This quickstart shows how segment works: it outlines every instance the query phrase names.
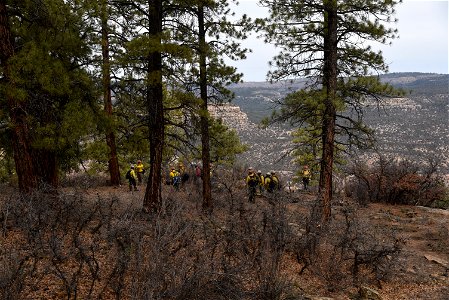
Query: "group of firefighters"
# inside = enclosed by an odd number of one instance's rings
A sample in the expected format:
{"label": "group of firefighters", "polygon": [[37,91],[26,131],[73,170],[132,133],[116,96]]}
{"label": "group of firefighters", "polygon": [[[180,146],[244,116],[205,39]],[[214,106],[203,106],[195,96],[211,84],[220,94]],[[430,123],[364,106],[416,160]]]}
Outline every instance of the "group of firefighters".
{"label": "group of firefighters", "polygon": [[[251,166],[248,170],[248,174],[245,180],[248,189],[249,201],[254,202],[256,196],[262,195],[265,191],[268,193],[273,193],[281,188],[280,181],[274,170],[263,175],[260,169],[256,173]],[[136,166],[132,165],[125,178],[128,179],[130,191],[138,191],[137,187],[137,183],[142,184],[143,176],[145,172],[144,166],[141,160],[138,160]],[[178,190],[181,183],[187,181],[189,176],[186,171],[184,166],[180,163],[177,170],[173,166],[170,170],[168,181],[168,184],[172,185]],[[307,165],[303,167],[302,174],[302,181],[304,186],[304,190],[308,190],[308,186],[311,178],[311,173]],[[194,167],[194,180],[201,178],[201,170],[200,166],[196,165]]]}
{"label": "group of firefighters", "polygon": [[[142,184],[143,176],[145,172],[145,168],[141,160],[138,160],[136,165],[131,165],[128,171],[125,176],[128,181],[129,185],[129,191],[138,191],[137,186],[138,184]],[[184,165],[180,163],[177,170],[173,166],[170,170],[169,174],[169,178],[167,181],[168,184],[173,185],[177,189],[179,189],[180,183],[188,180],[189,176],[186,172]],[[195,168],[195,175],[199,177],[201,171],[197,165]]]}
{"label": "group of firefighters", "polygon": [[[185,182],[189,180],[190,176],[186,171],[185,166],[181,163],[178,164],[178,170],[173,167],[171,168],[167,182],[167,184],[170,184],[174,186],[176,190],[179,190],[180,185]],[[197,182],[198,179],[201,178],[201,169],[198,165],[194,165],[194,182]]]}
{"label": "group of firefighters", "polygon": [[269,172],[264,175],[262,174],[261,170],[257,170],[257,174],[251,166],[248,170],[248,174],[245,181],[248,188],[249,202],[254,202],[256,196],[261,196],[265,190],[269,193],[272,193],[280,189],[280,184],[279,179],[274,171]]}
{"label": "group of firefighters", "polygon": [[[257,174],[251,166],[248,170],[248,174],[245,180],[248,190],[249,202],[254,202],[256,196],[260,196],[265,191],[271,194],[277,190],[280,190],[281,186],[279,179],[274,171],[268,173],[264,176],[260,170],[258,170]],[[303,186],[305,191],[309,190],[309,185],[312,175],[311,171],[307,165],[305,165],[302,170],[301,174]]]}

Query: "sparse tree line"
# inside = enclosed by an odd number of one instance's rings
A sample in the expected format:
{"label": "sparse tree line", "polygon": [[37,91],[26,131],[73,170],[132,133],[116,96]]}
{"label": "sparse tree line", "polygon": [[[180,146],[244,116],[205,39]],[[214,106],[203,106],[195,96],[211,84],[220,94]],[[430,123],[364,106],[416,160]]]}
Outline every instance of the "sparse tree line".
{"label": "sparse tree line", "polygon": [[[387,70],[381,54],[362,44],[362,39],[386,42],[396,34],[386,26],[398,1],[353,0],[293,1],[260,0],[260,4],[268,7],[271,15],[265,19],[252,20],[246,17],[230,22],[227,1],[111,0],[86,1],[76,0],[0,0],[0,151],[2,171],[16,175],[21,194],[0,202],[0,298],[5,299],[49,298],[64,299],[308,299],[307,295],[285,269],[286,265],[296,267],[294,275],[307,273],[323,281],[330,293],[369,283],[381,284],[393,272],[403,242],[384,228],[372,228],[360,221],[354,206],[346,205],[335,208],[339,213],[330,218],[334,168],[353,147],[368,147],[373,145],[373,132],[363,124],[363,101],[374,97],[380,103],[382,98],[399,94],[390,86],[379,82],[374,72]],[[237,44],[252,30],[256,31],[281,49],[281,54],[274,58],[270,81],[306,76],[309,80],[307,87],[286,97],[277,112],[267,122],[287,121],[297,126],[295,155],[300,165],[306,163],[319,172],[319,197],[314,205],[303,204],[312,214],[287,210],[292,195],[281,192],[275,201],[249,207],[241,188],[241,170],[217,175],[217,190],[211,190],[209,166],[214,162],[233,162],[236,153],[244,150],[235,133],[208,115],[206,106],[233,98],[226,86],[241,79],[235,68],[224,65],[224,56],[242,60],[248,51]],[[148,179],[144,199],[107,197],[69,191],[56,193],[62,175],[83,167],[89,170],[108,169],[111,184],[120,185],[123,166],[138,158],[148,159]],[[162,197],[162,166],[176,155],[200,159],[203,167],[201,199],[185,192]],[[379,183],[371,171],[355,163],[352,171],[358,181],[352,187],[354,192],[366,185],[372,191],[392,172],[389,164],[383,164]],[[408,177],[420,187],[429,187],[429,181],[418,181],[424,175],[417,171]],[[411,191],[406,184],[403,189],[389,190],[388,195],[402,191],[401,199],[407,199]]]}
{"label": "sparse tree line", "polygon": [[[363,123],[363,105],[366,100],[377,100],[380,106],[383,98],[403,94],[388,84],[381,83],[375,73],[388,71],[382,54],[373,50],[365,41],[388,43],[396,36],[396,31],[388,26],[394,19],[394,8],[400,1],[353,0],[291,1],[261,0],[259,4],[268,8],[270,14],[267,18],[253,20],[245,15],[237,21],[232,15],[228,1],[172,1],[166,0],[126,1],[0,0],[0,56],[1,154],[8,172],[16,174],[20,190],[28,194],[44,184],[58,188],[60,175],[88,164],[107,165],[112,185],[121,183],[121,166],[138,158],[149,158],[148,181],[143,202],[144,211],[159,212],[162,204],[161,186],[162,165],[172,157],[182,155],[201,158],[203,169],[202,193],[204,211],[211,211],[213,207],[210,181],[211,147],[223,148],[224,140],[235,140],[235,133],[220,134],[227,129],[210,118],[207,111],[208,104],[232,100],[232,94],[225,86],[240,81],[242,75],[223,61],[225,57],[235,60],[243,59],[250,50],[241,47],[238,42],[254,32],[281,50],[271,63],[273,68],[266,76],[271,81],[299,78],[309,79],[304,89],[293,92],[280,102],[281,107],[267,122],[289,122],[297,127],[295,134],[296,149],[294,153],[300,164],[307,164],[319,172],[319,199],[322,223],[326,223],[330,217],[333,188],[333,170],[343,154],[355,147],[371,147],[374,143],[373,131]],[[228,144],[227,154],[245,150],[239,143]]]}
{"label": "sparse tree line", "polygon": [[[226,155],[212,158],[233,161],[235,153],[245,149],[236,138],[236,133],[208,116],[207,103],[217,103],[230,100],[232,95],[226,88],[228,84],[239,81],[241,77],[235,69],[224,64],[224,56],[234,59],[243,58],[248,50],[240,48],[234,40],[243,39],[250,20],[245,17],[233,22],[226,20],[229,13],[227,1],[74,1],[52,0],[8,1],[0,1],[0,35],[1,52],[0,87],[2,158],[6,163],[2,165],[9,178],[15,172],[21,192],[28,193],[47,185],[57,189],[61,175],[83,167],[96,170],[107,167],[112,185],[120,185],[123,166],[140,158],[148,162],[148,184],[143,205],[146,210],[158,211],[161,204],[160,186],[162,164],[175,156],[183,156],[202,160],[206,177],[211,160],[210,153],[217,153],[217,145],[221,152],[227,147]],[[210,178],[204,178],[204,201],[206,209],[211,209]]]}

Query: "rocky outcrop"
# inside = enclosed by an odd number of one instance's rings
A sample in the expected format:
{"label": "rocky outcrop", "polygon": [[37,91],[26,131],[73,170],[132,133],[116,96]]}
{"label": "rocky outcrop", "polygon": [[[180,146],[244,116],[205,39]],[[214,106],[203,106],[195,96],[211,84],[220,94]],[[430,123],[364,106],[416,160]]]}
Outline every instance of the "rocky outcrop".
{"label": "rocky outcrop", "polygon": [[[209,106],[209,112],[214,118],[221,119],[225,125],[236,130],[242,142],[248,146],[249,150],[239,156],[240,162],[244,164],[250,165],[257,169],[261,169],[264,173],[273,170],[279,172],[284,171],[291,172],[293,169],[292,158],[288,155],[288,151],[293,147],[292,143],[291,130],[280,126],[271,126],[267,128],[263,128],[249,120],[247,114],[241,110],[239,106],[228,104],[213,106]],[[292,178],[283,178],[289,180]]]}
{"label": "rocky outcrop", "polygon": [[222,120],[224,124],[228,126],[237,130],[243,130],[249,126],[250,126],[250,121],[249,123],[248,117],[246,113],[242,112],[239,106],[235,106],[228,103],[225,104],[209,106],[208,109],[210,114],[213,118]]}

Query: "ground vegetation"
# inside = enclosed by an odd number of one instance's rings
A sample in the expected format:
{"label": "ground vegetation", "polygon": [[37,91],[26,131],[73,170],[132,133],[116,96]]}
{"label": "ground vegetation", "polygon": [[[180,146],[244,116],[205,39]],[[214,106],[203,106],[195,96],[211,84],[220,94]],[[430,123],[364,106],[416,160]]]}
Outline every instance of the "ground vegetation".
{"label": "ground vegetation", "polygon": [[1,237],[1,252],[0,292],[3,299],[43,298],[50,299],[68,298],[73,299],[98,298],[139,299],[306,299],[325,296],[334,299],[369,299],[362,296],[369,291],[384,299],[443,299],[447,295],[448,227],[446,211],[402,204],[372,203],[361,205],[347,197],[336,197],[328,231],[314,231],[310,229],[315,196],[312,192],[278,193],[256,198],[255,203],[248,203],[242,177],[243,169],[236,168],[223,170],[214,177],[213,187],[216,203],[213,213],[206,216],[202,213],[202,198],[200,184],[191,182],[181,187],[179,191],[168,185],[163,186],[163,209],[159,215],[142,214],[140,200],[144,191],[131,192],[125,187],[104,186],[104,178],[71,177],[58,194],[43,192],[21,195],[6,186],[0,200]]}

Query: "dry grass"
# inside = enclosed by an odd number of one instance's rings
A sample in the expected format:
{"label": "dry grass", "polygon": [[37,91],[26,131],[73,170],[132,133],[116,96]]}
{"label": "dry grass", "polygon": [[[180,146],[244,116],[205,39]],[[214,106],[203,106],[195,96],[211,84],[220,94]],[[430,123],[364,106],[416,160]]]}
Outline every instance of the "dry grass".
{"label": "dry grass", "polygon": [[447,242],[448,218],[433,211],[410,206],[390,206],[383,204],[371,204],[367,207],[360,207],[348,200],[339,200],[334,204],[332,222],[324,228],[313,228],[313,218],[310,213],[315,202],[313,194],[298,193],[256,198],[256,204],[248,203],[246,193],[239,182],[231,177],[219,182],[214,190],[215,211],[210,215],[201,214],[201,199],[193,185],[177,192],[164,185],[164,209],[160,215],[148,215],[141,212],[141,203],[144,191],[129,193],[127,187],[115,188],[98,186],[86,188],[66,187],[58,194],[40,193],[27,197],[19,197],[13,190],[3,193],[0,203],[1,222],[0,253],[0,299],[271,299],[306,299],[307,295],[328,296],[337,299],[355,299],[359,285],[368,285],[377,289],[384,299],[446,299],[448,282],[447,271],[442,265],[428,261],[423,255],[431,253],[449,262]]}

